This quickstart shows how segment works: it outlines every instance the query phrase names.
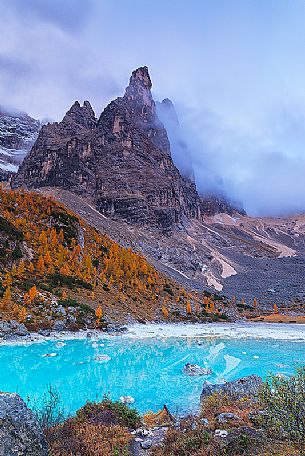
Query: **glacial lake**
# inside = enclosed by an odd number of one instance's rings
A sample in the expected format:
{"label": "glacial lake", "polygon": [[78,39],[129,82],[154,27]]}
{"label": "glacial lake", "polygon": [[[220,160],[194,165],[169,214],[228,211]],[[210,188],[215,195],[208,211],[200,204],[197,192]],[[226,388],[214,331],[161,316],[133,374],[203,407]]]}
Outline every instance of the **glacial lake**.
{"label": "glacial lake", "polygon": [[[214,383],[232,380],[255,373],[265,378],[270,371],[276,374],[289,375],[293,373],[296,366],[305,365],[305,340],[299,339],[290,340],[250,337],[229,337],[225,335],[183,336],[172,336],[165,337],[158,335],[149,337],[107,336],[96,339],[47,340],[38,343],[0,345],[0,391],[19,392],[24,399],[30,398],[30,405],[35,401],[38,406],[42,403],[42,399],[50,384],[55,387],[61,397],[63,406],[67,415],[72,414],[88,400],[100,400],[106,394],[115,401],[122,396],[133,396],[134,405],[141,413],[149,410],[156,411],[166,404],[172,412],[180,414],[198,409],[200,394],[204,380]],[[212,374],[204,377],[190,377],[183,373],[183,368],[186,363],[193,363],[212,369]],[[188,328],[183,328],[184,335]]]}

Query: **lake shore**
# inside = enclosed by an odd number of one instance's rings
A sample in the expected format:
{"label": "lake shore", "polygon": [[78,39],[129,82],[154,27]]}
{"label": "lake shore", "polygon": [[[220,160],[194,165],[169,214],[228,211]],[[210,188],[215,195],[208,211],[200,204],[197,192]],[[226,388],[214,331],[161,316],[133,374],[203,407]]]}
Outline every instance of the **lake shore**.
{"label": "lake shore", "polygon": [[59,332],[53,331],[46,335],[35,333],[30,333],[25,336],[14,336],[10,338],[1,340],[0,345],[21,345],[35,343],[41,343],[45,341],[56,340],[91,339],[96,340],[116,337],[137,339],[150,338],[214,338],[237,339],[247,338],[298,341],[305,341],[305,327],[301,324],[249,322],[237,322],[235,323],[196,323],[192,324],[188,323],[162,323],[132,324],[124,326],[125,330],[109,333],[98,330],[80,330],[76,332],[63,331]]}

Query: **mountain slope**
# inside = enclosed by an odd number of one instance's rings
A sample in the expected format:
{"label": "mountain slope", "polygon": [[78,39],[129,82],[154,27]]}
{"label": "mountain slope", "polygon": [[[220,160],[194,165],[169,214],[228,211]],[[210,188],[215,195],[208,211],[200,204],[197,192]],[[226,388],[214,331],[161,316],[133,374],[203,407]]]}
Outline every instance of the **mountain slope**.
{"label": "mountain slope", "polygon": [[104,316],[102,323],[162,319],[193,319],[197,321],[221,317],[214,314],[216,308],[225,311],[229,305],[226,300],[218,298],[217,303],[205,302],[202,294],[188,293],[175,282],[159,272],[140,255],[116,243],[54,200],[35,193],[12,191],[5,191],[0,188],[0,319],[5,320],[16,319],[26,323],[30,329],[51,328],[56,320],[60,320],[64,328],[75,329],[82,327],[95,327],[96,321],[94,310],[100,306]]}
{"label": "mountain slope", "polygon": [[150,229],[107,218],[86,201],[70,192],[54,188],[45,188],[43,191],[61,201],[68,207],[82,216],[98,229],[106,232],[121,245],[130,246],[135,250],[144,254],[156,268],[174,279],[185,287],[220,292],[230,297],[236,296],[239,301],[243,298],[250,306],[256,297],[261,308],[271,311],[274,303],[281,307],[292,306],[297,308],[305,304],[305,286],[304,279],[305,257],[305,215],[281,219],[265,218],[253,218],[238,214],[232,216],[226,213],[203,217],[202,221],[190,219],[183,230],[173,230],[169,236]]}

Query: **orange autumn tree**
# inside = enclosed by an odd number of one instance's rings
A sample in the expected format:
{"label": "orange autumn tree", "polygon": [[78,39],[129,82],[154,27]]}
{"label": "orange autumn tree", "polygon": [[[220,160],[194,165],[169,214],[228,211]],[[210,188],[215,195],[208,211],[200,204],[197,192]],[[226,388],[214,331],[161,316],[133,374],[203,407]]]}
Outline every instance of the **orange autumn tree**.
{"label": "orange autumn tree", "polygon": [[275,314],[278,314],[279,312],[278,308],[276,304],[273,305],[273,310]]}
{"label": "orange autumn tree", "polygon": [[36,285],[33,285],[30,289],[28,293],[30,303],[31,302],[33,302],[38,293]]}
{"label": "orange autumn tree", "polygon": [[99,326],[100,322],[100,321],[103,315],[103,313],[101,305],[99,304],[95,312],[96,318],[97,319],[96,322]]}
{"label": "orange autumn tree", "polygon": [[191,315],[192,311],[191,304],[190,300],[188,298],[186,305],[186,311],[188,315]]}
{"label": "orange autumn tree", "polygon": [[168,319],[169,315],[169,313],[166,307],[163,305],[162,308],[162,313],[164,317],[164,318]]}

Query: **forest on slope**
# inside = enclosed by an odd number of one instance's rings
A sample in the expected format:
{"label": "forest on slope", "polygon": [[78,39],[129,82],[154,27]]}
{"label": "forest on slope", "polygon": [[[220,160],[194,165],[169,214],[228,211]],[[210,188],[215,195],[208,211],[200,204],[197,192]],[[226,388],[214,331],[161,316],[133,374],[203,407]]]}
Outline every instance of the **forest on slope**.
{"label": "forest on slope", "polygon": [[29,330],[51,329],[57,319],[64,322],[63,328],[74,330],[86,327],[105,327],[107,323],[155,320],[192,320],[196,321],[226,319],[226,311],[230,306],[226,299],[220,296],[187,291],[176,283],[159,272],[142,256],[128,248],[122,247],[107,236],[101,233],[53,199],[38,193],[0,189],[0,312],[2,320],[16,320],[25,324]]}

